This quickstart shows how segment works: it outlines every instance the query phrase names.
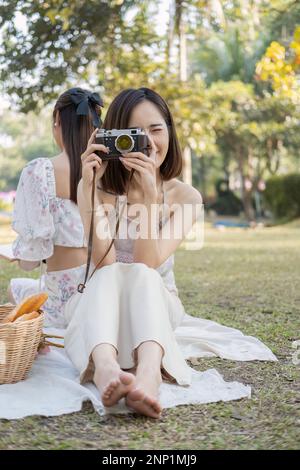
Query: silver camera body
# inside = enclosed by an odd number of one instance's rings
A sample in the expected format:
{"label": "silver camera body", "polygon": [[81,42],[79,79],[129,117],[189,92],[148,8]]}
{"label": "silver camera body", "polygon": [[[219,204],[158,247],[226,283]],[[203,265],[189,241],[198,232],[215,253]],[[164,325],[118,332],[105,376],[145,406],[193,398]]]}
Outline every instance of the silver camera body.
{"label": "silver camera body", "polygon": [[129,128],[127,129],[99,129],[95,138],[95,143],[104,145],[109,148],[109,153],[99,151],[95,152],[100,156],[102,160],[118,160],[120,156],[124,156],[130,152],[141,152],[149,156],[150,142],[145,132],[140,128]]}

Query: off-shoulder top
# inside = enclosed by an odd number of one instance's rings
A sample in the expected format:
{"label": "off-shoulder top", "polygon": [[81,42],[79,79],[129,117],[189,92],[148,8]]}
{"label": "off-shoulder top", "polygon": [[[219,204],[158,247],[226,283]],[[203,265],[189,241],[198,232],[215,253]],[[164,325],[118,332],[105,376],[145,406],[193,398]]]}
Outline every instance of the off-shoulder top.
{"label": "off-shoulder top", "polygon": [[23,169],[18,184],[14,206],[12,221],[12,227],[18,235],[12,246],[14,256],[22,260],[33,261],[46,259],[53,255],[54,245],[73,247],[87,247],[83,226],[77,204],[69,199],[64,199],[57,196],[54,169],[52,161],[48,158],[36,158],[28,163]]}

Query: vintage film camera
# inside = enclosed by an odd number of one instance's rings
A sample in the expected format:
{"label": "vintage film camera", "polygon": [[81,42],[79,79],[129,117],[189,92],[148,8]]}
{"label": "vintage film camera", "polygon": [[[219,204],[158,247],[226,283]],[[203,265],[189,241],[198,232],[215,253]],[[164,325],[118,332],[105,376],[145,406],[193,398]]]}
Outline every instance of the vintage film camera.
{"label": "vintage film camera", "polygon": [[95,142],[97,144],[102,144],[109,148],[109,153],[105,153],[100,151],[96,152],[103,161],[110,160],[118,160],[120,156],[126,156],[126,153],[131,152],[141,152],[149,156],[150,148],[150,142],[145,132],[140,128],[130,128],[126,129],[113,129],[111,130],[101,129],[96,133]]}

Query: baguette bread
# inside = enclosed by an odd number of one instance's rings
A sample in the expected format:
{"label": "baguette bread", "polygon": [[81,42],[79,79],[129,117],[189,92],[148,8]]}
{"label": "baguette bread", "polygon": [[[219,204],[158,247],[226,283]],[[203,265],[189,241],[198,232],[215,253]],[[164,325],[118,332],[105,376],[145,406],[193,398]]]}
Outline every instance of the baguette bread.
{"label": "baguette bread", "polygon": [[24,314],[16,319],[15,322],[16,323],[25,321],[30,320],[36,318],[40,315],[40,313],[36,311],[35,311],[28,313]]}
{"label": "baguette bread", "polygon": [[6,316],[2,323],[7,323],[12,322],[16,320],[23,315],[26,314],[38,311],[48,298],[48,294],[44,292],[35,294],[24,299]]}

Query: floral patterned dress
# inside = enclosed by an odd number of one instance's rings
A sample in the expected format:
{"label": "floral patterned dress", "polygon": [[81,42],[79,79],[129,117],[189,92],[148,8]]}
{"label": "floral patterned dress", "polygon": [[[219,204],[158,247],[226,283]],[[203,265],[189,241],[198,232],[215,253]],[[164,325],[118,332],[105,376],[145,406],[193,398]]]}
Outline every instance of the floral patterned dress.
{"label": "floral patterned dress", "polygon": [[72,200],[56,197],[56,189],[54,169],[52,162],[49,158],[36,158],[28,163],[24,168],[21,174],[17,189],[13,213],[12,226],[17,235],[12,247],[14,256],[19,259],[30,261],[39,261],[41,268],[40,279],[22,278],[11,279],[10,286],[16,304],[27,296],[40,291],[46,291],[49,297],[44,306],[45,316],[45,326],[52,326],[63,329],[66,325],[63,312],[65,303],[77,289],[77,285],[84,280],[85,264],[74,268],[48,272],[42,267],[46,265],[41,262],[53,255],[54,245],[73,247],[87,247],[83,226],[77,205]]}

